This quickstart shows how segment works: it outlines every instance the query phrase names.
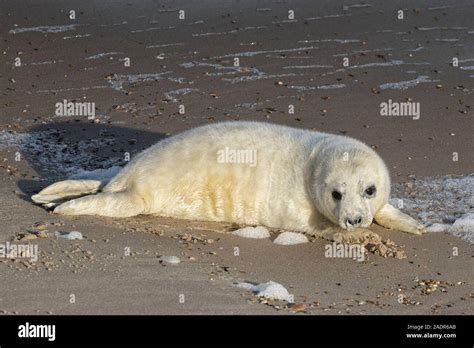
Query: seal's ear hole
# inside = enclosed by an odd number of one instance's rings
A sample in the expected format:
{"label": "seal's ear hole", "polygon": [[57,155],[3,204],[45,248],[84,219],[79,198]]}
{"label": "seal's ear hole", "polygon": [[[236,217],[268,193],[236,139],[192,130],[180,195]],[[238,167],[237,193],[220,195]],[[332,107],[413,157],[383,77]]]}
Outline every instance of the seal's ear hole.
{"label": "seal's ear hole", "polygon": [[339,201],[342,199],[342,195],[339,191],[335,190],[332,192],[332,196],[334,200]]}
{"label": "seal's ear hole", "polygon": [[370,197],[371,197],[375,194],[376,190],[376,187],[373,185],[369,186],[365,191],[365,194]]}

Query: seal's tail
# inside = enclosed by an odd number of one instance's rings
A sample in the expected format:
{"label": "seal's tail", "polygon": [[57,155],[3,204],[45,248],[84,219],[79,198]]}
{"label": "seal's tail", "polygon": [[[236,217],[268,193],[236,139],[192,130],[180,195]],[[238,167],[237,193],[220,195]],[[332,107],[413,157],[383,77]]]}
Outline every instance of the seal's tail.
{"label": "seal's tail", "polygon": [[31,197],[35,203],[44,205],[48,207],[53,207],[65,201],[84,196],[97,193],[107,182],[96,180],[65,180],[53,184],[40,191],[39,193]]}

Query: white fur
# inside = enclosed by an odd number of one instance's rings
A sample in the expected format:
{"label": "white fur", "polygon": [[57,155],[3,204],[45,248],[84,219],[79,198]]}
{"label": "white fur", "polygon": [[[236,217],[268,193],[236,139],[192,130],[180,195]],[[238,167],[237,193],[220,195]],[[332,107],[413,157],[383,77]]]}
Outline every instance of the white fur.
{"label": "white fur", "polygon": [[[361,227],[368,227],[378,212],[387,204],[390,188],[389,174],[381,158],[368,146],[352,138],[271,124],[254,122],[225,122],[196,128],[161,141],[141,153],[125,167],[97,194],[71,200],[56,207],[55,213],[77,215],[99,215],[117,217],[125,217],[143,214],[150,214],[191,220],[226,221],[246,225],[262,225],[270,227],[313,234],[319,233],[329,225],[351,230],[346,221],[348,217],[358,216],[363,217]],[[256,154],[256,163],[219,163],[219,154],[226,149]],[[55,191],[60,199],[66,197],[70,182],[61,187],[60,183],[56,183]],[[375,197],[368,199],[363,192],[370,185],[375,185],[377,190]],[[384,209],[391,216],[381,216],[387,227],[391,226],[392,210]],[[343,194],[342,200],[338,202],[331,196],[335,188]],[[406,232],[414,232],[421,227],[413,220]],[[44,196],[41,192],[32,199],[37,202],[44,203]],[[51,189],[46,188],[47,200],[51,200]],[[92,190],[103,186],[96,182]],[[80,185],[74,185],[74,196]]]}

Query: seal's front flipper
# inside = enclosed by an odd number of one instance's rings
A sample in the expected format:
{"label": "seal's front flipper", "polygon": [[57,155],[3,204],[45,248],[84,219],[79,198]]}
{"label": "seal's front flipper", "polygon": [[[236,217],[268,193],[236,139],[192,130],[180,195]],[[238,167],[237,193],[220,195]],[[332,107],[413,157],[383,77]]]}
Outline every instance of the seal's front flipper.
{"label": "seal's front flipper", "polygon": [[97,193],[103,186],[101,181],[97,180],[66,180],[64,181],[57,182],[45,188],[37,194],[32,196],[31,198],[35,203],[44,205],[48,207],[55,206],[60,203],[68,200],[86,195]]}
{"label": "seal's front flipper", "polygon": [[409,233],[415,234],[419,235],[425,232],[425,226],[421,224],[414,219],[391,205],[387,203],[376,213],[374,218],[377,223],[382,226],[389,229],[394,229]]}
{"label": "seal's front flipper", "polygon": [[145,204],[142,198],[132,193],[125,191],[119,192],[106,192],[74,199],[66,202],[58,206],[54,209],[54,213],[65,215],[97,215],[111,217],[129,217],[138,215],[145,212]]}

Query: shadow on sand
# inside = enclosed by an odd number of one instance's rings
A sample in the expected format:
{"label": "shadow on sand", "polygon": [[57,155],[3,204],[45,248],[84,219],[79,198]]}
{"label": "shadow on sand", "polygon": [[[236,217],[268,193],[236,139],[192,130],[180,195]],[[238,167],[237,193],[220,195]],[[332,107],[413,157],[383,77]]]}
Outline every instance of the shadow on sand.
{"label": "shadow on sand", "polygon": [[108,168],[114,166],[124,166],[127,162],[127,158],[132,159],[135,154],[165,138],[164,134],[119,127],[114,125],[82,122],[64,122],[46,124],[33,128],[21,146],[22,155],[36,172],[40,180],[34,180],[20,179],[17,184],[22,193],[19,197],[29,202],[31,196],[53,182],[66,179],[77,172]]}

